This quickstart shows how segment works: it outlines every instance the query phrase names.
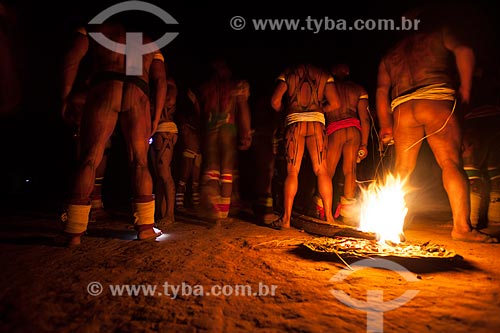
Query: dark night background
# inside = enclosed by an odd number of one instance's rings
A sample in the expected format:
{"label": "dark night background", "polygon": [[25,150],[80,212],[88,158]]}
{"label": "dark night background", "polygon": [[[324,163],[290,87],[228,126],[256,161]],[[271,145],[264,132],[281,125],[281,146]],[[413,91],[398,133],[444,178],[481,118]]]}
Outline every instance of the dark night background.
{"label": "dark night background", "polygon": [[[233,31],[229,25],[230,18],[239,14],[249,22],[251,18],[305,18],[309,15],[314,18],[357,19],[399,18],[409,9],[433,2],[415,1],[372,1],[368,2],[346,1],[329,1],[319,8],[319,3],[305,2],[301,4],[283,3],[272,3],[240,2],[229,7],[221,2],[212,2],[201,5],[189,2],[148,1],[164,9],[178,21],[180,25],[167,27],[152,15],[137,13],[137,25],[144,24],[144,30],[163,34],[167,30],[181,32],[176,39],[162,49],[171,75],[181,83],[188,82],[198,83],[204,76],[204,62],[214,54],[221,52],[227,57],[236,74],[250,81],[253,99],[265,87],[272,85],[275,77],[292,61],[306,57],[325,66],[343,60],[351,65],[351,78],[365,86],[371,97],[370,104],[374,111],[374,94],[378,62],[383,53],[398,37],[398,32],[382,31],[322,31],[318,33],[290,31],[253,31],[248,25],[243,31]],[[23,100],[16,113],[1,119],[1,143],[2,165],[5,169],[1,181],[2,203],[11,208],[45,208],[52,211],[60,208],[72,164],[69,132],[60,118],[59,107],[59,73],[62,56],[73,28],[89,20],[102,10],[121,1],[69,1],[61,5],[58,1],[19,1],[6,1],[17,11],[16,50],[23,87]],[[442,18],[451,19],[471,42],[477,53],[478,65],[497,70],[499,45],[496,3],[483,1],[454,2],[436,1],[440,6],[449,9]],[[116,184],[114,191],[122,198],[128,187],[127,165],[123,163],[121,148],[115,148],[114,162],[110,160],[110,177]]]}

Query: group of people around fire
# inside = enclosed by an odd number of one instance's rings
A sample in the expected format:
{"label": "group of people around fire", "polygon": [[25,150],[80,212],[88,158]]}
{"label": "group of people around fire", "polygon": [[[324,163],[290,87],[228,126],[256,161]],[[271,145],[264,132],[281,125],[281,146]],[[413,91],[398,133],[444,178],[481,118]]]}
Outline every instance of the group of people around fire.
{"label": "group of people around fire", "polygon": [[[449,199],[453,220],[452,238],[456,240],[488,243],[497,242],[495,238],[479,230],[471,218],[478,207],[471,198],[469,179],[477,185],[482,178],[471,157],[469,169],[464,169],[462,153],[462,118],[455,109],[471,102],[475,64],[474,50],[445,27],[427,30],[424,23],[421,29],[403,38],[385,53],[379,64],[375,100],[376,112],[370,111],[367,88],[349,79],[349,63],[338,63],[325,67],[303,60],[283,69],[269,84],[271,88],[257,96],[249,81],[237,78],[225,57],[214,57],[209,63],[211,74],[201,85],[181,85],[169,73],[169,62],[160,49],[144,55],[140,75],[127,75],[126,55],[109,50],[90,37],[88,28],[80,28],[65,58],[61,94],[63,119],[74,120],[78,141],[78,160],[68,195],[64,223],[64,236],[68,245],[79,245],[93,215],[105,209],[99,191],[103,178],[102,167],[110,141],[118,123],[127,148],[127,156],[131,172],[132,208],[138,240],[152,239],[161,234],[160,229],[174,222],[176,216],[192,209],[209,222],[224,219],[236,213],[231,208],[241,207],[242,176],[252,177],[253,213],[258,224],[277,229],[290,228],[296,195],[299,189],[299,176],[306,149],[311,168],[317,181],[308,204],[314,207],[314,216],[329,223],[356,224],[359,220],[357,169],[367,156],[379,153],[368,150],[371,128],[378,126],[377,144],[394,146],[394,171],[403,178],[409,177],[415,169],[422,142],[426,140],[442,172],[442,182]],[[490,220],[498,218],[499,164],[490,151],[491,165],[486,165],[491,199]],[[126,26],[115,21],[91,27],[118,42],[126,43]],[[337,170],[342,173],[344,185],[339,200],[335,202],[333,179]],[[251,174],[240,172],[245,167],[239,164],[239,153],[251,151]],[[282,189],[275,188],[273,181],[276,176],[278,157],[284,161]],[[82,64],[87,58],[90,62],[88,72],[82,74]],[[183,158],[174,159],[178,150]],[[450,68],[450,58],[456,62]]]}

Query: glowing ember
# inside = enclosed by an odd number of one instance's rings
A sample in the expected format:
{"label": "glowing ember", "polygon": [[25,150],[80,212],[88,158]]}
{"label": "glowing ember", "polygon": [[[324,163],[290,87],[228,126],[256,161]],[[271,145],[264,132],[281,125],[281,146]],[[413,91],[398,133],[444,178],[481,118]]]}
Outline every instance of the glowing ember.
{"label": "glowing ember", "polygon": [[366,232],[371,232],[377,234],[379,242],[384,242],[388,241],[399,244],[403,235],[403,228],[404,222],[408,209],[404,200],[405,192],[403,188],[406,182],[389,174],[386,178],[385,184],[378,184],[375,182],[371,184],[365,189],[361,189],[361,202],[360,223],[359,230]]}

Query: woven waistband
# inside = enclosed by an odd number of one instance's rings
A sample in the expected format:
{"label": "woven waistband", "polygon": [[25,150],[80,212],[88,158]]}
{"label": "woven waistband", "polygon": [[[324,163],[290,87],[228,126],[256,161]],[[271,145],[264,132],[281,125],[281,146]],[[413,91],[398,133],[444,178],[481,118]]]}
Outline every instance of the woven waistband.
{"label": "woven waistband", "polygon": [[157,134],[159,132],[163,132],[178,133],[178,130],[177,125],[173,122],[161,122],[158,126],[157,131],[156,129]]}
{"label": "woven waistband", "polygon": [[446,86],[445,84],[434,84],[432,85],[426,86],[418,89],[413,92],[398,97],[394,99],[391,103],[391,112],[393,112],[396,107],[410,100],[418,99],[437,100],[447,100],[451,101],[455,100],[455,90]]}
{"label": "woven waistband", "polygon": [[287,115],[286,119],[286,123],[285,126],[298,122],[319,122],[325,125],[325,118],[323,113],[319,112],[305,112],[301,113],[294,113]]}

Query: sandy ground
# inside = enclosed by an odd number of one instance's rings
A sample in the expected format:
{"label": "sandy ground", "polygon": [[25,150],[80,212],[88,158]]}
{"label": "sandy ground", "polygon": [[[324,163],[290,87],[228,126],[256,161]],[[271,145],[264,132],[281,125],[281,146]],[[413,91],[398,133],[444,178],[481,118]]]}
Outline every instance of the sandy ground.
{"label": "sandy ground", "polygon": [[[259,226],[247,219],[232,219],[223,224],[214,226],[198,220],[178,218],[175,223],[164,228],[165,236],[156,241],[136,241],[127,212],[117,212],[109,219],[91,224],[81,247],[72,249],[56,246],[53,241],[59,230],[57,215],[33,212],[2,217],[0,235],[2,278],[0,289],[0,332],[363,332],[380,329],[386,332],[498,332],[500,328],[500,245],[477,244],[457,242],[450,240],[451,223],[447,216],[417,216],[406,223],[405,231],[408,241],[418,242],[431,241],[459,254],[455,259],[408,259],[392,261],[402,266],[400,271],[369,267],[356,270],[342,280],[329,280],[349,271],[347,265],[355,267],[356,258],[345,258],[346,264],[333,254],[323,255],[307,249],[302,244],[320,236],[293,228],[281,231]],[[347,306],[332,295],[332,290],[342,291],[358,302],[366,302],[369,290],[383,293],[383,301],[388,302],[401,296],[408,290],[418,290],[416,296],[397,308],[378,314],[383,326],[367,321],[367,311]],[[121,297],[111,289],[121,285],[136,286],[142,285],[149,289],[138,289],[129,296],[125,288]],[[500,226],[492,226],[492,231],[498,233]]]}

